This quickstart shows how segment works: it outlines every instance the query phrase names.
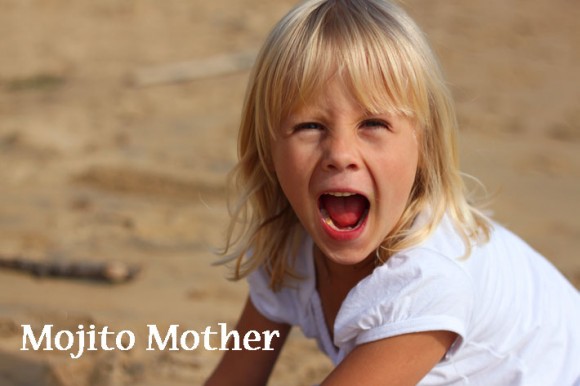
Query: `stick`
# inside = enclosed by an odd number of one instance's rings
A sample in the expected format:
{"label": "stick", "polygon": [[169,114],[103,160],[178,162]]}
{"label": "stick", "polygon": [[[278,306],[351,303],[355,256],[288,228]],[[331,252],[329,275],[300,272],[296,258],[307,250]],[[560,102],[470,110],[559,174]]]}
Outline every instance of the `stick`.
{"label": "stick", "polygon": [[208,58],[170,64],[138,70],[133,74],[132,81],[133,85],[137,87],[143,87],[169,83],[183,82],[203,78],[233,73],[249,69],[253,64],[256,54],[254,51],[221,55]]}
{"label": "stick", "polygon": [[0,268],[4,268],[26,272],[39,277],[59,277],[103,281],[116,284],[131,280],[140,272],[140,267],[130,265],[120,262],[91,262],[37,261],[16,256],[0,256]]}

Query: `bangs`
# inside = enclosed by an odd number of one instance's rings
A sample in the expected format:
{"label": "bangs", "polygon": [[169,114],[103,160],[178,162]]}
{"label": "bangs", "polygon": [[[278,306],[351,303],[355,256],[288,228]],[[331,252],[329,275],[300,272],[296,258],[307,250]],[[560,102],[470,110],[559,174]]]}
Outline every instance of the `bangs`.
{"label": "bangs", "polygon": [[410,29],[390,14],[394,11],[382,9],[374,2],[366,2],[362,5],[357,2],[329,1],[318,5],[302,23],[295,26],[292,34],[287,34],[285,41],[271,41],[274,45],[266,48],[272,54],[277,51],[278,57],[269,63],[276,63],[264,94],[267,98],[264,102],[269,107],[268,126],[273,136],[274,130],[289,114],[305,105],[323,91],[330,80],[339,77],[349,88],[355,98],[365,110],[372,114],[386,113],[399,114],[415,119],[422,127],[430,120],[427,80],[424,69],[424,56],[417,53],[413,47],[417,42],[411,42],[405,31]]}

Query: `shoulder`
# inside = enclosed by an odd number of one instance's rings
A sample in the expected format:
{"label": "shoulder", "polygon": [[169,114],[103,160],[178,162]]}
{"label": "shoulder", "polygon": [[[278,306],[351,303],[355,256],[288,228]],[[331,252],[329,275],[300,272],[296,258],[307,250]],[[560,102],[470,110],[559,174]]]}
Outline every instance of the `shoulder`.
{"label": "shoulder", "polygon": [[376,268],[371,275],[360,282],[349,294],[345,300],[337,317],[335,328],[336,344],[344,346],[347,351],[360,344],[408,333],[441,330],[456,332],[460,339],[465,336],[474,308],[475,291],[473,281],[470,273],[458,258],[464,253],[464,246],[461,238],[452,231],[448,224],[442,224],[437,230],[425,243],[393,255],[386,263]]}
{"label": "shoulder", "polygon": [[337,319],[346,325],[350,324],[362,329],[372,329],[380,325],[388,325],[396,332],[395,324],[412,320],[416,329],[421,319],[427,321],[433,316],[438,315],[442,319],[449,317],[467,320],[474,303],[474,286],[470,274],[459,263],[452,259],[428,249],[415,249],[408,253],[395,255],[385,264],[375,269],[373,273],[358,284],[348,295]]}
{"label": "shoulder", "polygon": [[303,310],[310,300],[315,289],[313,266],[311,257],[312,245],[312,241],[309,237],[305,237],[295,261],[294,270],[300,277],[286,280],[283,287],[279,290],[275,291],[270,288],[270,276],[266,268],[262,266],[257,269],[248,275],[249,292],[250,298],[255,308],[264,316],[273,321],[291,324],[298,324]]}

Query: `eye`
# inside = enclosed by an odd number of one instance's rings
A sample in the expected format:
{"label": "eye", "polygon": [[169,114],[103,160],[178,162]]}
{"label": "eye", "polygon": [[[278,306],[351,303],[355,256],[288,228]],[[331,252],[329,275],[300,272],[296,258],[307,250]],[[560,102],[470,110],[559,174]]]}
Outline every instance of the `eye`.
{"label": "eye", "polygon": [[313,130],[321,130],[324,128],[321,124],[314,122],[305,122],[295,125],[293,128],[294,131]]}
{"label": "eye", "polygon": [[390,130],[391,129],[391,125],[386,121],[377,119],[367,119],[362,122],[360,126],[363,128],[380,129],[382,128]]}

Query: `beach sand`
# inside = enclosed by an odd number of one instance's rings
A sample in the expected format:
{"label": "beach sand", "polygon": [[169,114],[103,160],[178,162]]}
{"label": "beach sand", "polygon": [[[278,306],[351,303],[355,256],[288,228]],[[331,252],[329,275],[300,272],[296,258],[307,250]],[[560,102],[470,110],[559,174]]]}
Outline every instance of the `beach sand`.
{"label": "beach sand", "polygon": [[[142,271],[131,281],[121,284],[39,277],[6,269],[0,270],[0,385],[199,385],[219,360],[220,351],[145,351],[147,325],[198,330],[226,322],[232,329],[247,292],[246,283],[228,281],[225,267],[214,267],[212,249],[221,243],[227,219],[224,184],[226,175],[235,162],[237,125],[249,70],[242,65],[238,71],[146,86],[139,83],[140,75],[176,64],[257,50],[273,24],[295,3],[288,0],[192,1],[168,0],[161,2],[128,1],[0,0],[0,256],[19,256],[39,262],[116,262],[139,265]],[[463,170],[484,182],[494,217],[548,257],[576,286],[580,286],[580,204],[580,107],[580,26],[580,3],[568,0],[489,1],[485,2],[406,0],[405,6],[427,33],[440,59],[457,102]],[[38,329],[48,324],[73,331],[80,325],[135,331],[137,343],[133,350],[92,351],[73,361],[65,351],[21,351],[23,323]],[[294,330],[272,377],[272,385],[308,385],[320,381],[332,366],[314,345]]]}

